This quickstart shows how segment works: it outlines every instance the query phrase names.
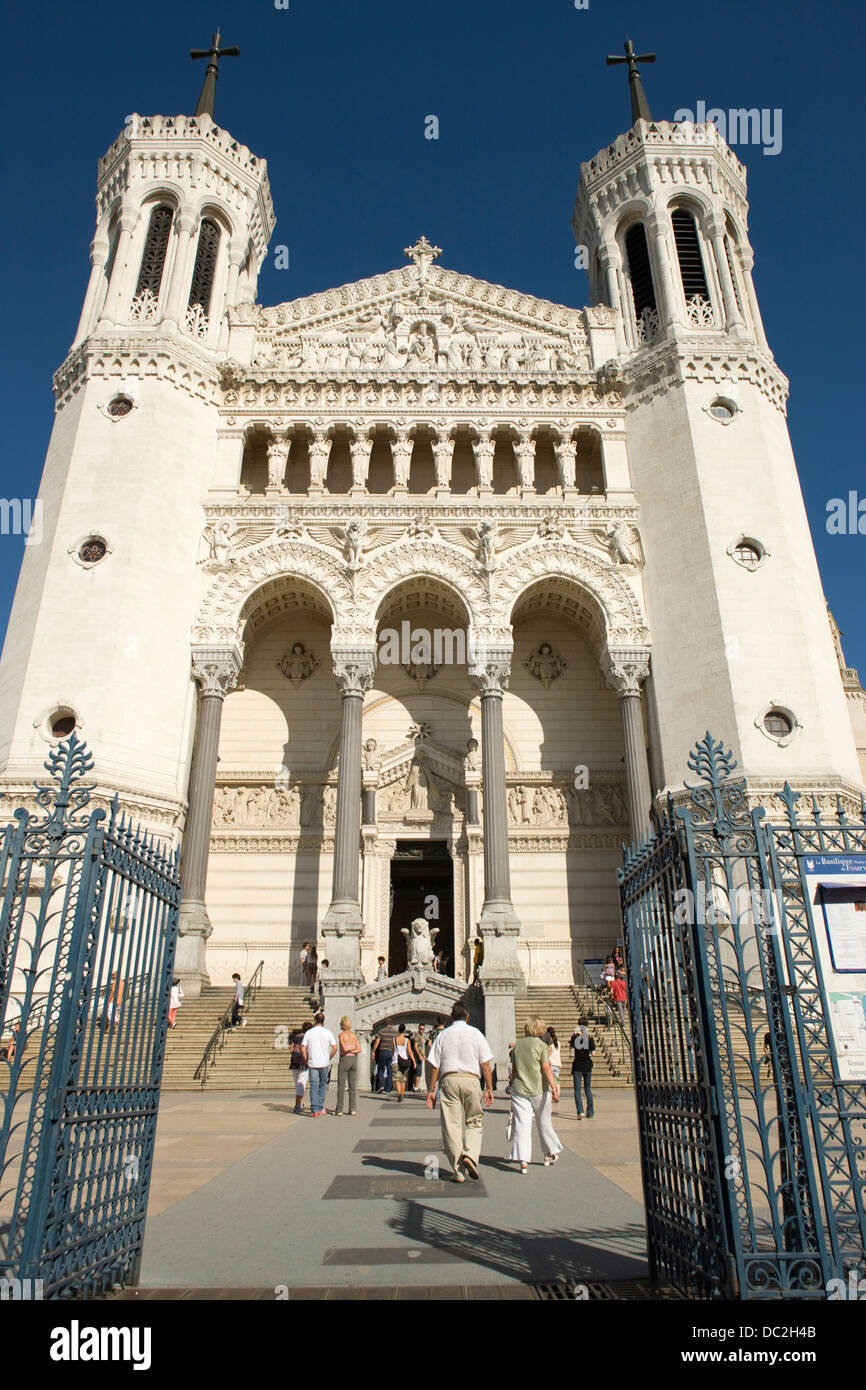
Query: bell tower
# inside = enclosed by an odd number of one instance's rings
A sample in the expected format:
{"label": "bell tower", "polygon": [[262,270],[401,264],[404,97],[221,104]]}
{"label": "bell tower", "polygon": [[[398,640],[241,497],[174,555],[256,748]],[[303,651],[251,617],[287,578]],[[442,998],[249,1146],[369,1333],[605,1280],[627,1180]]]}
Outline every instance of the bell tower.
{"label": "bell tower", "polygon": [[202,581],[203,504],[213,483],[220,448],[219,369],[227,354],[229,309],[255,299],[257,278],[275,222],[266,163],[213,121],[217,62],[233,52],[221,48],[218,34],[207,55],[208,69],[196,115],[132,116],[98,165],[96,229],[91,250],[91,274],[75,339],[55,378],[55,419],[40,486],[42,541],[26,548],[0,667],[0,778],[7,787],[27,789],[53,743],[76,729],[96,756],[94,774],[103,793],[117,792],[137,817],[167,834],[178,834],[183,824],[197,697],[190,669],[190,634]]}
{"label": "bell tower", "polygon": [[624,379],[630,469],[639,498],[646,564],[643,576],[653,637],[649,728],[656,790],[683,782],[689,747],[707,727],[732,746],[747,776],[770,785],[796,775],[802,785],[837,787],[859,783],[859,767],[826,615],[825,602],[785,420],[787,384],[768,347],[752,279],[753,255],[749,241],[746,169],[713,125],[653,120],[637,66],[655,55],[637,55],[628,41],[622,61],[629,66],[632,126],[582,166],[572,225],[578,245],[585,246],[592,302],[614,310],[619,367]]}

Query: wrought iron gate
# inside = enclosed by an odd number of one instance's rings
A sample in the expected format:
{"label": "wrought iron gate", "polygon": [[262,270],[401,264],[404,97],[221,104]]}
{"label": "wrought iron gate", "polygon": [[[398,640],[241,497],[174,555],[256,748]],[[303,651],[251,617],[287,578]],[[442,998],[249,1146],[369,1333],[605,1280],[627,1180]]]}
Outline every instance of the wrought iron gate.
{"label": "wrought iron gate", "polygon": [[626,947],[642,1166],[651,1270],[695,1297],[762,1298],[827,1298],[830,1281],[863,1269],[866,1256],[866,1085],[844,1076],[832,1041],[826,963],[808,870],[818,856],[852,856],[866,868],[866,804],[853,822],[839,799],[830,817],[813,799],[808,815],[799,816],[800,797],[785,786],[779,819],[768,819],[764,808],[749,809],[744,781],[733,778],[734,758],[708,733],[688,758],[700,784],[689,788],[691,804],[675,809],[671,801],[642,845],[626,850],[619,878]]}
{"label": "wrought iron gate", "polygon": [[87,748],[74,734],[52,751],[45,765],[54,783],[36,788],[36,814],[20,809],[0,840],[0,1037],[0,1278],[41,1281],[43,1297],[86,1297],[137,1277],[148,1196],[180,897],[177,855],[119,815],[116,797],[108,812],[88,808],[92,788],[82,780],[94,765]]}

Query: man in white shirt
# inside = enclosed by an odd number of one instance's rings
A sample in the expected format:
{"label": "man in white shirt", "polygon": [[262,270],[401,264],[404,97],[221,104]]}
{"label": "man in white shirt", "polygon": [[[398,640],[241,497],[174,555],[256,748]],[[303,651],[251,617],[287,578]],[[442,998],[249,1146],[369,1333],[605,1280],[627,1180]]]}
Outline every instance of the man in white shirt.
{"label": "man in white shirt", "polygon": [[311,1117],[319,1117],[326,1115],[325,1104],[327,1081],[330,1062],[337,1051],[337,1043],[332,1033],[324,1027],[324,1014],[316,1013],[314,1021],[314,1026],[305,1033],[302,1041],[301,1048],[304,1065],[309,1068]]}
{"label": "man in white shirt", "polygon": [[477,1180],[482,1138],[481,1077],[484,1085],[484,1104],[489,1107],[493,1101],[491,1062],[493,1054],[482,1032],[468,1024],[469,1011],[461,1002],[452,1007],[452,1023],[437,1035],[428,1052],[429,1074],[427,1107],[435,1108],[437,1082],[439,1086],[443,1146],[454,1171],[451,1181],[463,1183],[467,1176]]}

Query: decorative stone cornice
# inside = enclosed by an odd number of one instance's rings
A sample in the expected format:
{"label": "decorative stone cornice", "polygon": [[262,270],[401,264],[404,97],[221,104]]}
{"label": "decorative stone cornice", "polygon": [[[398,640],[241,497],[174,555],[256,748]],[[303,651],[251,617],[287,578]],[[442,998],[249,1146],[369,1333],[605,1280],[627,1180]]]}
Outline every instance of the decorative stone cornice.
{"label": "decorative stone cornice", "polygon": [[219,404],[220,394],[213,362],[208,353],[196,347],[191,339],[168,331],[156,333],[148,327],[138,336],[126,325],[121,334],[92,335],[70,352],[53,377],[56,411],[62,409],[89,380],[101,380],[119,385],[134,380],[154,380],[168,385],[208,404]]}
{"label": "decorative stone cornice", "polygon": [[754,385],[785,416],[789,382],[769,354],[756,347],[745,345],[738,349],[720,340],[717,345],[708,344],[705,336],[700,342],[690,341],[690,334],[679,332],[675,339],[638,351],[624,366],[626,410],[690,381],[707,382],[716,386],[732,388],[744,384]]}

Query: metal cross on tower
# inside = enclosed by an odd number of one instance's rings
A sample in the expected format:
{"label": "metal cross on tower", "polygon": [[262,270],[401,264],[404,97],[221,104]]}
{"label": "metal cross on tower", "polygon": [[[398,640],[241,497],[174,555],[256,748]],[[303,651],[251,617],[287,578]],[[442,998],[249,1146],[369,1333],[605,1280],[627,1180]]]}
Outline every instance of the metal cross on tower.
{"label": "metal cross on tower", "polygon": [[640,74],[637,66],[639,62],[655,63],[656,53],[651,53],[639,55],[635,53],[632,41],[628,37],[624,46],[625,57],[607,56],[607,65],[628,64],[628,74],[630,87],[632,122],[642,119],[651,122],[652,117],[642,85]]}
{"label": "metal cross on tower", "polygon": [[221,58],[240,55],[240,49],[236,47],[220,47],[221,36],[219,30],[213,35],[211,48],[207,50],[190,50],[191,59],[208,58],[209,60],[203,84],[194,115],[209,114],[213,119],[216,83],[218,75],[218,65]]}

